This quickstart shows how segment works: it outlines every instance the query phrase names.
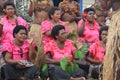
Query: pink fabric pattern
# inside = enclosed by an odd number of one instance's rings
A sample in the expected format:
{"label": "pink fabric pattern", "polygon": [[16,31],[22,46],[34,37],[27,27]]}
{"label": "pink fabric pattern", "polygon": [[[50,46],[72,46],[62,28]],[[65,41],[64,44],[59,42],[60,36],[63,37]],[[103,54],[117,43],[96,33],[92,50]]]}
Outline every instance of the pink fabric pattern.
{"label": "pink fabric pattern", "polygon": [[53,40],[52,39],[49,43],[44,46],[44,54],[48,53],[46,52],[51,52],[52,58],[55,60],[62,60],[60,59],[64,58],[68,56],[70,59],[71,61],[73,59],[73,55],[71,54],[75,53],[76,49],[74,46],[73,42],[71,40],[67,40],[66,39],[65,44],[63,49],[59,49],[55,41]]}
{"label": "pink fabric pattern", "polygon": [[[1,20],[3,23],[3,33],[6,34],[2,36],[5,36],[6,41],[9,41],[15,39],[13,37],[13,33],[12,35],[13,31],[14,27],[15,29],[16,24],[14,22],[8,21],[7,16],[3,17]],[[18,25],[22,25],[26,27],[28,31],[28,24],[25,20],[20,17],[17,17]]]}
{"label": "pink fabric pattern", "polygon": [[102,46],[101,48],[100,42],[94,42],[96,43],[92,43],[94,44],[90,46],[88,50],[89,50],[90,54],[94,55],[93,56],[93,59],[98,61],[102,61],[103,63],[104,60],[105,50]]}
{"label": "pink fabric pattern", "polygon": [[[83,37],[79,37],[79,40],[82,40],[80,39],[85,40],[85,42],[89,43],[93,43],[99,41],[99,29],[100,29],[99,25],[95,20],[94,23],[94,27],[93,28],[89,27],[87,19],[85,22],[85,26],[83,35],[85,35]],[[78,23],[78,27],[77,30],[82,24],[83,20],[80,20]]]}
{"label": "pink fabric pattern", "polygon": [[[41,23],[42,29],[42,33],[44,36],[43,35],[44,39],[43,37],[43,43],[44,45],[50,41],[51,40],[53,40],[52,36],[46,36],[45,33],[50,30],[52,30],[52,29],[54,25],[48,20],[46,20]],[[60,21],[59,20],[59,24],[63,25],[64,26],[65,25],[64,22]],[[66,27],[65,26],[66,32],[68,32],[68,28]]]}
{"label": "pink fabric pattern", "polygon": [[12,42],[8,42],[4,43],[2,47],[2,51],[8,51],[11,55],[12,53],[12,59],[15,60],[29,60],[28,53],[29,55],[29,46],[30,48],[29,43],[27,39],[21,47],[23,51],[23,57],[20,56],[20,48]]}

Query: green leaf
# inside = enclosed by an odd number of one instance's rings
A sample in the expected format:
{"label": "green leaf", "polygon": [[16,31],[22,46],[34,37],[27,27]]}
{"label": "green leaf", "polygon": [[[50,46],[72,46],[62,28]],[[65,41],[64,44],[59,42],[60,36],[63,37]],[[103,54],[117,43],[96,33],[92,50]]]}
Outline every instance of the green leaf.
{"label": "green leaf", "polygon": [[74,55],[76,59],[83,59],[84,58],[84,54],[79,50],[76,50],[76,51],[75,55]]}
{"label": "green leaf", "polygon": [[87,45],[83,45],[81,49],[79,50],[83,51],[87,51],[88,49]]}
{"label": "green leaf", "polygon": [[80,68],[79,67],[76,63],[72,63],[72,65],[71,66],[67,66],[66,72],[70,73],[73,72],[76,68]]}
{"label": "green leaf", "polygon": [[63,58],[60,62],[60,67],[63,68],[61,69],[65,71],[67,67],[68,63],[68,57]]}
{"label": "green leaf", "polygon": [[47,63],[46,65],[45,63],[42,68],[42,73],[44,74],[46,70],[48,67]]}

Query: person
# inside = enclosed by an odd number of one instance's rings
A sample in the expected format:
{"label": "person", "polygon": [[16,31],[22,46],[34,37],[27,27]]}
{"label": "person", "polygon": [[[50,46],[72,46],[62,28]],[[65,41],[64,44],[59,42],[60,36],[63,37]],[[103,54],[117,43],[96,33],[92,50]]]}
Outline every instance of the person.
{"label": "person", "polygon": [[[38,47],[41,45],[42,40],[43,36],[41,32],[42,32],[41,29],[41,25],[42,21],[49,19],[48,18],[48,14],[49,8],[53,5],[52,2],[51,2],[48,0],[38,0],[38,2],[33,1],[35,0],[30,0],[29,12],[29,16],[32,16],[34,13],[34,19],[32,24],[30,28],[29,37],[32,37],[34,38],[34,41]],[[31,35],[32,33],[32,36]]]}
{"label": "person", "polygon": [[[42,26],[43,42],[44,45],[50,41],[50,40],[54,40],[53,39],[51,35],[51,31],[53,27],[54,26],[58,24],[64,25],[64,22],[60,20],[61,16],[61,12],[59,8],[57,7],[51,7],[51,8],[48,13],[48,15],[49,19],[42,22],[41,26]],[[66,31],[68,30],[66,26],[65,25]]]}
{"label": "person", "polygon": [[69,13],[74,16],[76,22],[77,22],[81,19],[80,15],[80,11],[79,7],[80,9],[79,3],[73,0],[62,0],[64,1],[60,2],[59,6],[62,11],[66,13]]}
{"label": "person", "polygon": [[[107,37],[108,31],[108,26],[104,26],[106,27],[101,27],[100,32],[100,38],[99,36],[100,40],[100,41],[94,43],[90,46],[88,50],[89,52],[87,58],[87,60],[91,63],[91,67],[89,68],[92,68],[93,66],[93,69],[95,68],[94,67],[96,67],[100,68],[99,67],[100,64],[101,66],[104,62],[104,58],[106,50]],[[92,72],[94,72],[95,72],[94,70],[93,71],[92,70],[92,69],[91,70],[92,77],[93,76],[94,78],[98,78],[99,76],[99,72],[98,74],[99,71],[96,71],[97,73],[96,72],[96,76],[95,73],[93,74]]]}
{"label": "person", "polygon": [[83,13],[83,19],[78,22],[78,29],[79,39],[82,40],[84,40],[87,44],[88,42],[88,46],[89,45],[95,42],[99,41],[99,31],[100,27],[98,23],[97,22],[94,17],[95,13],[95,10],[92,8],[86,8]]}
{"label": "person", "polygon": [[14,3],[10,1],[6,1],[3,6],[3,9],[5,13],[5,15],[1,20],[1,21],[3,24],[3,32],[6,36],[5,37],[6,41],[14,40],[13,39],[12,32],[15,26],[18,25],[24,25],[28,30],[28,25],[26,21],[20,17],[15,15],[15,11],[16,13],[15,8],[15,7]]}
{"label": "person", "polygon": [[36,52],[35,48],[34,50],[34,45],[32,37],[29,41],[25,38],[27,38],[27,29],[24,27],[26,26],[18,25],[14,28],[13,33],[14,40],[13,40],[10,42],[5,43],[2,48],[2,53],[4,56],[4,60],[5,58],[6,65],[5,65],[1,68],[2,74],[2,79],[7,80],[14,80],[18,79],[23,80],[30,80],[38,78],[40,74],[40,72],[39,68],[35,67],[32,62],[32,60],[35,58]]}
{"label": "person", "polygon": [[[48,72],[47,70],[49,77],[53,80],[85,80],[85,74],[83,70],[79,69],[79,67],[76,67],[72,70],[74,71],[69,72],[68,70],[68,72],[64,69],[59,67],[61,64],[61,66],[63,65],[61,61],[62,59],[67,57],[68,61],[67,60],[67,65],[70,65],[65,67],[67,68],[71,65],[75,65],[76,64],[72,64],[73,60],[74,60],[74,56],[73,56],[76,49],[74,46],[72,41],[67,39],[67,34],[65,30],[65,27],[61,25],[57,25],[55,26],[54,26],[51,33],[54,39],[55,40],[52,40],[47,44],[44,46],[44,52],[46,64],[48,64]],[[63,61],[64,63],[64,60]]]}
{"label": "person", "polygon": [[66,13],[65,11],[63,14],[62,12],[61,19],[61,20],[65,22],[65,24],[68,28],[68,38],[74,41],[75,39],[76,41],[78,37],[77,32],[77,22],[76,24],[75,19],[73,15],[72,15],[68,12]]}

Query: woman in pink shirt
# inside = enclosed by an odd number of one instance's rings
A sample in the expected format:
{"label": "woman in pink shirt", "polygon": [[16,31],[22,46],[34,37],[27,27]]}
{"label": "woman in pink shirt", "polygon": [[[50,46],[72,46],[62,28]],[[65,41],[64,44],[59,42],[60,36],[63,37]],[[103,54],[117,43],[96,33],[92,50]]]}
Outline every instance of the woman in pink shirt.
{"label": "woman in pink shirt", "polygon": [[[51,31],[53,27],[54,26],[58,24],[65,25],[63,24],[65,23],[60,20],[61,16],[60,18],[61,14],[60,9],[57,7],[53,7],[49,10],[48,14],[49,20],[46,20],[41,23],[42,28],[43,40],[43,44],[44,44],[48,43],[51,39],[52,41],[53,39],[51,35]],[[67,26],[66,29],[67,31]]]}
{"label": "woman in pink shirt", "polygon": [[100,41],[94,43],[90,46],[88,50],[89,52],[88,57],[87,55],[87,60],[92,64],[90,65],[97,66],[103,64],[104,60],[105,53],[106,49],[105,51],[106,47],[107,37],[108,30],[108,28],[106,25],[105,27],[101,27],[100,32],[100,38],[99,36],[100,40]]}
{"label": "woman in pink shirt", "polygon": [[67,34],[65,30],[64,26],[60,25],[55,25],[57,26],[54,26],[51,33],[54,39],[55,40],[52,40],[47,44],[44,46],[44,51],[46,63],[48,64],[48,71],[49,77],[53,80],[84,80],[84,78],[83,78],[85,75],[84,71],[78,68],[76,68],[72,71],[74,72],[68,73],[70,72],[66,72],[62,69],[57,66],[59,66],[61,62],[60,61],[64,58],[68,57],[68,63],[66,64],[70,65],[68,66],[73,65],[72,63],[74,59],[74,56],[73,56],[76,50],[72,41],[67,39]]}
{"label": "woman in pink shirt", "polygon": [[13,33],[13,37],[15,38],[14,40],[10,42],[5,42],[7,43],[3,44],[2,51],[3,51],[4,59],[6,63],[7,64],[3,66],[2,69],[2,76],[3,80],[14,80],[18,79],[23,80],[29,80],[33,79],[38,78],[38,77],[40,74],[40,72],[38,68],[33,65],[32,61],[35,57],[36,53],[35,55],[36,52],[32,44],[33,44],[32,41],[33,39],[28,40],[30,41],[26,40],[27,35],[27,31],[25,27],[20,25],[18,25],[14,28]]}
{"label": "woman in pink shirt", "polygon": [[12,35],[13,29],[14,29],[16,25],[22,25],[26,27],[28,30],[28,25],[26,21],[20,17],[15,15],[16,13],[15,14],[16,10],[15,12],[15,7],[14,3],[10,1],[6,1],[3,6],[3,9],[6,15],[1,19],[1,20],[3,24],[3,33],[5,33],[5,37],[7,38],[4,38],[8,41],[13,40],[13,36]]}
{"label": "woman in pink shirt", "polygon": [[94,17],[95,13],[95,10],[92,8],[86,8],[84,11],[83,16],[83,20],[80,20],[78,23],[78,33],[80,37],[78,38],[81,39],[85,40],[86,43],[93,43],[99,41],[99,28],[100,28],[98,23],[96,21]]}

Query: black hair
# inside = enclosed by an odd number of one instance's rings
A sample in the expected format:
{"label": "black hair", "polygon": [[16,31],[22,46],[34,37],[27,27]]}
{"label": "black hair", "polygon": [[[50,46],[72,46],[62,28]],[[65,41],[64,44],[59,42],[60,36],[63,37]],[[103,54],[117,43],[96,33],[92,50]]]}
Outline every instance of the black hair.
{"label": "black hair", "polygon": [[13,36],[15,39],[15,34],[16,34],[21,30],[25,30],[27,34],[27,28],[26,30],[25,26],[21,25],[17,25],[14,29],[13,32]]}
{"label": "black hair", "polygon": [[88,7],[90,8],[86,8],[85,7],[84,12],[88,13],[89,11],[93,11],[95,14],[95,12],[94,8]]}
{"label": "black hair", "polygon": [[62,25],[58,25],[54,26],[51,32],[52,37],[56,40],[57,38],[55,37],[59,35],[59,31],[63,29],[65,30],[65,27]]}
{"label": "black hair", "polygon": [[48,13],[48,14],[49,19],[53,19],[51,17],[51,15],[54,15],[55,11],[60,10],[58,7],[51,7]]}
{"label": "black hair", "polygon": [[108,31],[109,27],[108,26],[104,26],[100,28],[99,34],[99,38],[101,41],[101,35],[103,31]]}
{"label": "black hair", "polygon": [[3,5],[3,9],[7,9],[5,8],[10,5],[11,7],[12,5],[14,9],[15,7],[14,3],[10,1],[6,1]]}

